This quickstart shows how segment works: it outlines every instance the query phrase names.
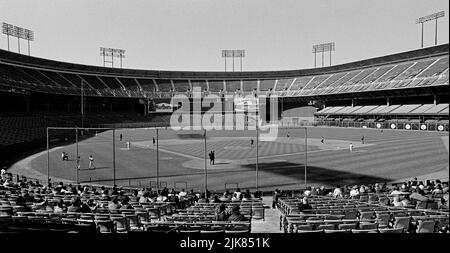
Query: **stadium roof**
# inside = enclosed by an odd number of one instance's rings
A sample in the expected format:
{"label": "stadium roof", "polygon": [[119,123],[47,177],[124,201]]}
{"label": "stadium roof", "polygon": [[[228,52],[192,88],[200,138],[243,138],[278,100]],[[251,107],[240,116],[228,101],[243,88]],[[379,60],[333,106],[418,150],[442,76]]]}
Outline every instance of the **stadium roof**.
{"label": "stadium roof", "polygon": [[183,79],[181,78],[202,79],[240,79],[263,78],[294,77],[312,75],[317,75],[345,71],[391,63],[437,56],[449,54],[449,43],[442,45],[400,53],[333,66],[320,68],[296,70],[276,71],[240,72],[211,72],[189,71],[162,71],[148,70],[128,69],[110,68],[86,65],[69,63],[38,58],[15,53],[3,50],[0,50],[0,62],[8,63],[15,65],[69,72],[89,73],[99,75],[108,75],[130,77]]}

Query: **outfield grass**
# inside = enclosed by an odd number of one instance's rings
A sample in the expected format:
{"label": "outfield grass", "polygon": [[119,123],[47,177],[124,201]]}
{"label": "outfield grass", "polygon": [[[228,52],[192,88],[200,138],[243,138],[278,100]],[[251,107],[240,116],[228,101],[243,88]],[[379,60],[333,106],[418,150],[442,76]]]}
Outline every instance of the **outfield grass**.
{"label": "outfield grass", "polygon": [[[308,129],[307,185],[323,185],[328,186],[395,181],[422,175],[439,175],[443,171],[448,171],[448,133],[389,130],[362,129],[315,127]],[[207,151],[215,150],[217,165],[211,166],[207,160],[208,172],[208,188],[214,190],[223,190],[226,183],[238,183],[241,188],[254,188],[256,179],[256,131],[213,131],[207,133]],[[284,129],[279,131],[276,141],[260,142],[259,149],[258,184],[260,190],[271,190],[275,188],[294,189],[304,185],[305,151],[304,129]],[[159,171],[160,181],[167,182],[168,187],[174,187],[175,181],[180,188],[186,183],[188,189],[203,189],[205,180],[204,175],[204,140],[201,131],[187,131],[179,132],[159,130]],[[156,180],[156,147],[151,139],[157,136],[155,130],[145,129],[116,130],[116,177],[118,185],[147,186]],[[82,160],[79,175],[81,182],[94,181],[100,184],[112,184],[113,172],[111,132],[106,132],[80,142],[78,148]],[[52,177],[75,180],[75,161],[61,162],[61,150],[67,151],[73,159],[76,152],[76,144],[50,151],[50,173]],[[47,157],[45,153],[31,160],[30,167],[46,176],[47,166]],[[94,157],[96,169],[88,170],[88,157],[91,153]],[[350,153],[348,147],[350,142],[354,144],[354,152]],[[126,149],[126,141],[131,141],[131,150]],[[366,143],[361,145],[361,138],[364,134]],[[325,144],[319,143],[322,135],[325,139]],[[123,141],[118,141],[120,132],[123,136]],[[255,144],[251,146],[251,139],[255,139]]]}

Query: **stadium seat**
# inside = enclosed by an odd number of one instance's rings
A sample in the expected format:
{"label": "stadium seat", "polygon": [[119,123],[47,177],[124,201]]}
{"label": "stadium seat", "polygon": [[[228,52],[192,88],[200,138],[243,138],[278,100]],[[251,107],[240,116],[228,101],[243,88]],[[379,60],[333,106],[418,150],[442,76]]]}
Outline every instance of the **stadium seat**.
{"label": "stadium seat", "polygon": [[402,228],[382,228],[378,229],[379,233],[403,233],[404,229]]}
{"label": "stadium seat", "polygon": [[359,229],[364,230],[371,230],[378,229],[378,225],[380,224],[376,223],[373,223],[361,222],[359,225]]}
{"label": "stadium seat", "polygon": [[395,217],[393,228],[400,228],[404,229],[405,232],[409,232],[411,220],[411,217]]}
{"label": "stadium seat", "polygon": [[433,233],[435,232],[436,222],[437,221],[431,220],[419,220],[418,226],[416,230],[416,233]]}
{"label": "stadium seat", "polygon": [[361,229],[352,229],[351,232],[356,234],[357,233],[378,233],[378,230],[376,229],[369,229],[365,230]]}

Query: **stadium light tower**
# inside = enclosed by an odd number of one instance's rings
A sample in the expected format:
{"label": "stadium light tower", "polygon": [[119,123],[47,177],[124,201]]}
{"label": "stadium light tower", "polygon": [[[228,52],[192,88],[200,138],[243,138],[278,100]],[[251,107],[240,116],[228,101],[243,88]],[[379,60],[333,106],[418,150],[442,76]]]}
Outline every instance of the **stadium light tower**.
{"label": "stadium light tower", "polygon": [[234,62],[235,57],[240,59],[240,70],[242,73],[242,60],[245,56],[245,50],[222,50],[222,58],[224,58],[225,60],[225,73],[227,68],[227,62],[226,60],[228,58],[232,58],[232,68],[233,72],[235,71],[234,64],[235,60]]}
{"label": "stadium light tower", "polygon": [[442,11],[416,19],[416,24],[421,24],[421,48],[425,47],[424,46],[424,41],[423,37],[424,29],[424,23],[428,22],[429,21],[435,20],[435,45],[437,45],[437,35],[438,19],[444,17],[445,15],[445,11]]}
{"label": "stadium light tower", "polygon": [[[120,59],[120,68],[122,68],[122,59],[125,58],[125,50],[121,49],[107,48],[100,47],[100,55],[103,56],[103,65],[105,68],[105,63],[111,63],[111,67],[114,67],[114,57],[116,57]],[[111,61],[106,60],[106,56],[111,57]]]}
{"label": "stadium light tower", "polygon": [[10,51],[10,45],[9,36],[16,37],[17,37],[18,41],[18,52],[20,55],[20,39],[24,39],[28,41],[28,55],[30,55],[30,41],[34,41],[34,32],[30,30],[26,29],[3,22],[2,25],[2,33],[6,35],[7,35],[7,39],[8,51]]}
{"label": "stadium light tower", "polygon": [[312,53],[314,54],[314,65],[315,69],[317,65],[316,62],[316,57],[317,53],[322,53],[322,67],[324,67],[324,54],[325,52],[329,52],[330,62],[330,67],[331,65],[332,51],[335,51],[335,43],[333,42],[329,42],[331,43],[325,43],[321,44],[313,45]]}

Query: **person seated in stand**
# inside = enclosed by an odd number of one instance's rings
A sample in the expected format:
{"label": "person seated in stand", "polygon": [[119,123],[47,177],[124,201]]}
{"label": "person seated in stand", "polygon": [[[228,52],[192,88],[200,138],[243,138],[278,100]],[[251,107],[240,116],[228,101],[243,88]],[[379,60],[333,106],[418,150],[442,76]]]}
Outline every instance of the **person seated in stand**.
{"label": "person seated in stand", "polygon": [[439,195],[439,196],[443,194],[443,189],[441,184],[439,184],[432,190],[431,194],[435,196],[435,195]]}
{"label": "person seated in stand", "polygon": [[[90,208],[92,207],[87,203],[83,201],[80,201],[80,205],[79,212],[84,213],[91,213],[96,210],[97,207],[95,205],[94,208]],[[91,200],[90,198],[87,202],[91,201]],[[93,204],[93,199],[91,204],[92,206]]]}
{"label": "person seated in stand", "polygon": [[130,205],[132,204],[129,204],[128,198],[123,198],[121,202],[121,206],[120,209],[135,209]]}
{"label": "person seated in stand", "polygon": [[334,190],[332,194],[333,197],[336,198],[343,198],[343,194],[341,189],[339,185],[334,189]]}
{"label": "person seated in stand", "polygon": [[229,217],[229,216],[226,212],[226,208],[225,204],[221,204],[217,206],[215,212],[215,221],[227,221]]}
{"label": "person seated in stand", "polygon": [[210,201],[210,203],[221,203],[221,202],[218,195],[216,193]]}
{"label": "person seated in stand", "polygon": [[103,190],[101,195],[101,199],[105,201],[110,201],[111,199],[110,194],[109,196],[109,192],[106,188],[105,190]]}
{"label": "person seated in stand", "polygon": [[411,201],[409,195],[406,194],[401,201],[402,202],[402,206],[406,207],[409,206],[413,206],[411,205],[415,206],[415,203]]}
{"label": "person seated in stand", "polygon": [[239,210],[241,208],[237,205],[233,205],[231,209],[231,213],[229,217],[228,216],[228,221],[246,221],[246,220],[245,216],[242,215]]}
{"label": "person seated in stand", "polygon": [[218,199],[222,202],[229,202],[231,200],[228,196],[226,192],[224,192],[222,196],[223,197],[221,197]]}
{"label": "person seated in stand", "polygon": [[156,199],[156,202],[166,202],[168,200],[167,196],[166,196],[161,193],[160,193]]}
{"label": "person seated in stand", "polygon": [[198,203],[208,203],[209,201],[207,197],[206,198],[205,193],[202,193],[199,199],[198,198]]}
{"label": "person seated in stand", "polygon": [[242,201],[250,201],[251,199],[251,195],[249,191],[248,193],[248,189],[244,194],[241,195]]}
{"label": "person seated in stand", "polygon": [[394,197],[393,200],[392,204],[396,207],[401,207],[403,206],[403,202],[401,202],[399,197],[398,195]]}
{"label": "person seated in stand", "polygon": [[67,208],[67,212],[80,212],[81,208],[81,205],[82,203],[79,197],[77,197],[73,199],[70,206]]}
{"label": "person seated in stand", "polygon": [[406,193],[402,191],[401,192],[398,186],[396,186],[392,189],[394,190],[389,194],[394,195],[401,195]]}
{"label": "person seated in stand", "polygon": [[55,207],[54,208],[54,213],[63,213],[67,212],[67,208],[64,203],[63,199],[59,199]]}
{"label": "person seated in stand", "polygon": [[298,204],[298,209],[300,213],[300,214],[304,214],[306,210],[307,213],[309,211],[307,210],[312,210],[312,206],[309,204],[308,199],[307,197],[303,197],[302,202]]}
{"label": "person seated in stand", "polygon": [[49,201],[48,197],[45,197],[45,200],[42,202],[36,203],[35,205],[39,207],[35,210],[43,210],[51,212],[55,211],[54,210],[53,204],[49,202]]}
{"label": "person seated in stand", "polygon": [[325,196],[327,193],[324,186],[321,186],[321,187],[317,189],[317,195],[321,196]]}
{"label": "person seated in stand", "polygon": [[358,189],[358,187],[359,186],[355,185],[350,192],[350,198],[357,197],[359,196],[360,192]]}
{"label": "person seated in stand", "polygon": [[121,206],[119,202],[119,200],[116,196],[115,198],[113,198],[111,202],[108,205],[108,209],[111,210],[116,210],[121,208]]}
{"label": "person seated in stand", "polygon": [[138,202],[141,203],[146,203],[150,202],[149,195],[150,195],[149,192],[144,192],[142,196],[140,197]]}
{"label": "person seated in stand", "polygon": [[235,192],[234,191],[233,196],[231,200],[234,201],[240,201],[241,199],[241,194],[242,194],[240,190],[240,188],[237,188]]}

